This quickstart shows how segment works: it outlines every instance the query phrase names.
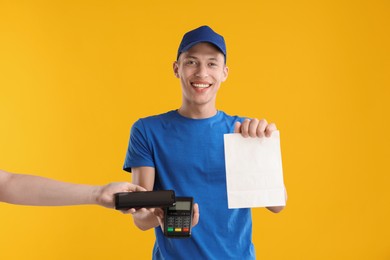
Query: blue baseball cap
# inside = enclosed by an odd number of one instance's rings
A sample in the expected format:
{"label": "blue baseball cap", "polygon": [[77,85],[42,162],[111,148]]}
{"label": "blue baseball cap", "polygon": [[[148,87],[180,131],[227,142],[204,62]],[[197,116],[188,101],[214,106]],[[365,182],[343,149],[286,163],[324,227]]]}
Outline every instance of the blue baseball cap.
{"label": "blue baseball cap", "polygon": [[200,27],[188,32],[184,35],[179,47],[177,55],[177,59],[178,59],[181,53],[186,51],[188,50],[195,45],[199,43],[204,42],[210,43],[216,46],[221,52],[224,55],[225,59],[225,64],[226,62],[226,47],[225,42],[223,36],[220,35],[215,32],[208,26],[202,26]]}

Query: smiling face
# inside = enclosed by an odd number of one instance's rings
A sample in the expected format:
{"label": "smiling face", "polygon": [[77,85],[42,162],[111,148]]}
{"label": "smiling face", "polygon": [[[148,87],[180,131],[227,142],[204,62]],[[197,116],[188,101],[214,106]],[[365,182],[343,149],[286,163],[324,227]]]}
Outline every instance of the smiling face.
{"label": "smiling face", "polygon": [[224,60],[224,56],[214,45],[207,43],[199,43],[180,55],[178,61],[173,64],[175,76],[180,79],[182,90],[183,103],[181,109],[182,110],[186,111],[186,114],[191,114],[191,111],[201,111],[205,117],[214,115],[212,114],[216,112],[215,101],[217,92],[222,82],[226,80],[228,73],[228,69],[225,64]]}

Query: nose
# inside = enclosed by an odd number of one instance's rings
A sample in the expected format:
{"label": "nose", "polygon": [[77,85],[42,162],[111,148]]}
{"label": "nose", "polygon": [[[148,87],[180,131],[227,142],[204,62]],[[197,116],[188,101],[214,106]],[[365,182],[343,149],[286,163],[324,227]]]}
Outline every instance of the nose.
{"label": "nose", "polygon": [[206,78],[208,75],[208,70],[206,65],[201,65],[203,64],[199,65],[196,72],[196,76],[200,78]]}

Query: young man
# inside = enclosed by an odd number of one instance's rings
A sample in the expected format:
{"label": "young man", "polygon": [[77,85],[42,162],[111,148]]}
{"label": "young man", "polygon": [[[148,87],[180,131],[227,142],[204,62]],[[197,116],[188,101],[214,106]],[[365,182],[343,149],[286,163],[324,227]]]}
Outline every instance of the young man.
{"label": "young man", "polygon": [[[185,34],[178,50],[177,59],[173,65],[174,74],[180,81],[182,89],[182,106],[177,110],[138,120],[132,128],[124,169],[133,173],[133,183],[144,187],[148,190],[171,189],[175,190],[177,196],[192,196],[202,210],[202,217],[189,239],[170,239],[165,237],[159,225],[163,222],[161,211],[140,210],[133,214],[134,222],[140,229],[145,230],[155,227],[156,239],[152,259],[255,259],[254,247],[251,240],[252,232],[251,209],[228,209],[227,198],[223,135],[232,132],[240,133],[245,137],[269,137],[276,128],[275,124],[268,124],[265,120],[249,119],[228,115],[216,109],[216,96],[222,82],[227,79],[228,71],[226,64],[226,47],[223,37],[213,31],[210,27],[202,26]],[[196,204],[194,210],[195,225],[199,217],[199,210]],[[284,207],[270,207],[271,212],[280,212]]]}
{"label": "young man", "polygon": [[[115,206],[113,195],[118,192],[145,191],[145,189],[137,185],[125,182],[112,183],[102,186],[96,186],[76,184],[62,182],[38,176],[22,174],[16,174],[0,170],[0,202],[4,202],[13,204],[43,206],[61,206],[70,205],[95,204],[106,207],[111,208]],[[131,208],[130,212],[136,211]]]}

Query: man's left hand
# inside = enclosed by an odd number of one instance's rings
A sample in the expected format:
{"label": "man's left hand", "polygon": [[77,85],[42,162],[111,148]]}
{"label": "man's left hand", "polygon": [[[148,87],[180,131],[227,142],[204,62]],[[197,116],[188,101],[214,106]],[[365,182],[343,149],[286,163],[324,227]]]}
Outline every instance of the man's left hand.
{"label": "man's left hand", "polygon": [[245,119],[242,123],[238,122],[235,123],[234,132],[235,133],[241,133],[242,136],[246,138],[249,137],[270,137],[273,131],[276,131],[277,129],[276,125],[273,123],[268,124],[268,122],[264,119],[259,120],[255,118],[253,119]]}

